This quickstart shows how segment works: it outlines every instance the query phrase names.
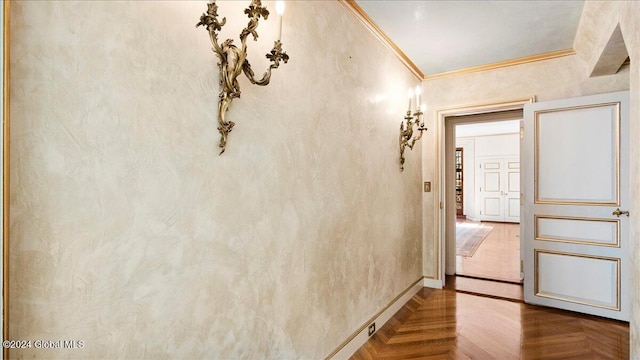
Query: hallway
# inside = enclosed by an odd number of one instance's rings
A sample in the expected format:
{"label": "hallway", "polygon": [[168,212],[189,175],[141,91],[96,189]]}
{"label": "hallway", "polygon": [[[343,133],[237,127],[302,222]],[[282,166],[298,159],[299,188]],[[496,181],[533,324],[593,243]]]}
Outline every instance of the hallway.
{"label": "hallway", "polygon": [[[375,321],[378,342],[390,348],[372,349],[369,357],[509,359],[552,356],[584,359],[606,357],[640,359],[640,101],[640,1],[549,1],[545,17],[538,19],[520,6],[540,11],[542,2],[355,1],[284,1],[286,12],[273,1],[10,1],[3,1],[3,339],[83,342],[84,347],[6,347],[3,359],[345,359],[370,340],[367,329]],[[506,245],[491,236],[457,264],[454,233],[458,204],[462,214],[477,221],[511,221],[521,215],[526,292],[520,284],[520,256],[501,257]],[[626,324],[523,305],[494,297],[518,298],[523,293],[546,301],[625,316]],[[552,41],[547,14],[569,31],[562,44],[517,56],[513,51],[533,44],[529,31]],[[457,125],[515,120],[511,131],[462,134]],[[490,288],[471,277],[506,279],[510,291],[491,288],[493,298],[470,294]],[[386,321],[408,301],[413,304],[402,321]],[[386,29],[367,6],[401,26]],[[462,147],[461,177],[456,178],[455,148]],[[480,270],[480,259],[494,260],[492,275]],[[575,21],[568,21],[563,5],[576,6]],[[489,18],[468,11],[471,5],[486,8]],[[474,26],[473,36],[458,36],[462,27]],[[424,30],[408,32],[404,26],[423,24]],[[479,46],[476,38],[493,42],[496,48]],[[495,58],[463,65],[474,56]],[[515,240],[518,231],[506,231],[507,237]],[[428,45],[442,51],[425,53]],[[457,288],[432,291],[445,285]],[[477,22],[460,21],[468,15]]]}
{"label": "hallway", "polygon": [[602,318],[496,299],[460,293],[450,290],[438,290],[423,288],[351,357],[354,359],[394,359],[405,358],[442,359],[577,359],[629,359],[629,327],[626,323]]}

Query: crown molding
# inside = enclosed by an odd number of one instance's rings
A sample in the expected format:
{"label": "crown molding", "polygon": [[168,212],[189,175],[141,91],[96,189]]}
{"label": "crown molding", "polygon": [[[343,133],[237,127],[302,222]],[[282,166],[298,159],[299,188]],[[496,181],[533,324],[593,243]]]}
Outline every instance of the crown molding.
{"label": "crown molding", "polygon": [[430,80],[447,76],[455,75],[459,75],[482,71],[502,68],[517,65],[540,61],[552,59],[576,54],[576,50],[572,49],[568,49],[550,52],[514,59],[477,66],[456,70],[430,75],[425,75],[423,80]]}
{"label": "crown molding", "polygon": [[359,5],[353,0],[337,0],[346,8],[359,20],[385,45],[392,51],[409,71],[420,80],[424,80],[425,75],[389,37],[380,29]]}
{"label": "crown molding", "polygon": [[512,66],[562,57],[577,54],[573,48],[555,51],[503,61],[482,65],[430,75],[425,75],[389,37],[385,34],[356,2],[355,0],[337,0],[347,9],[371,31],[383,44],[387,46],[410,71],[415,76],[420,80],[430,80],[453,75],[460,75]]}

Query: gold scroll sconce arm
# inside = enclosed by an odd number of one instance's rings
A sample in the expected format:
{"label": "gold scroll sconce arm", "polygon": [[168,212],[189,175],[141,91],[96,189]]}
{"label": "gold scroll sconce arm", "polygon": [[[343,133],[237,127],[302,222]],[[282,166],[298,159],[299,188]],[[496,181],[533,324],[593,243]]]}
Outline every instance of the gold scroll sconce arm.
{"label": "gold scroll sconce arm", "polygon": [[266,54],[266,58],[272,63],[260,79],[256,80],[252,69],[247,59],[247,38],[251,34],[256,42],[258,35],[256,30],[260,17],[268,20],[269,12],[262,4],[260,0],[252,0],[251,4],[244,12],[249,18],[249,23],[242,31],[240,35],[241,48],[235,46],[232,39],[228,39],[220,44],[217,35],[226,23],[226,18],[218,19],[218,7],[214,1],[207,4],[207,11],[201,15],[200,20],[195,27],[204,26],[209,34],[213,49],[219,60],[218,66],[220,70],[220,89],[218,105],[218,130],[221,135],[219,145],[221,149],[219,155],[225,152],[229,133],[231,132],[235,124],[233,121],[226,120],[226,113],[234,98],[239,98],[241,93],[237,78],[243,72],[251,83],[256,85],[265,86],[269,84],[272,70],[278,68],[281,61],[287,64],[289,57],[282,49],[282,44],[280,40],[282,26],[280,16],[280,26],[278,40],[274,41],[274,46],[270,53]]}
{"label": "gold scroll sconce arm", "polygon": [[[420,105],[420,100],[421,88],[418,86],[415,91],[409,90],[409,107],[403,120],[400,125],[399,143],[400,155],[400,167],[401,173],[404,169],[404,162],[405,164],[404,152],[407,147],[412,150],[416,142],[421,139],[424,131],[428,130],[425,126],[423,116],[424,108],[425,110],[424,104]],[[416,98],[416,110],[412,115],[411,106],[411,100],[414,94]],[[414,126],[416,133],[414,134]]]}

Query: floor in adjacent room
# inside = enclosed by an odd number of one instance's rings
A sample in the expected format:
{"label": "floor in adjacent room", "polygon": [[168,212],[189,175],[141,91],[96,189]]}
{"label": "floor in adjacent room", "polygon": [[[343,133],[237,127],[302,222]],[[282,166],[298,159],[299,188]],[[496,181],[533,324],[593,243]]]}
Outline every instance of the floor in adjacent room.
{"label": "floor in adjacent room", "polygon": [[449,289],[440,290],[423,288],[353,355],[351,359],[399,359],[412,358],[435,359],[629,359],[629,327],[628,323],[554,309],[528,305],[519,302],[509,301],[457,292]]}
{"label": "floor in adjacent room", "polygon": [[514,223],[475,222],[458,218],[456,222],[456,226],[492,226],[491,230],[471,257],[456,256],[456,275],[462,275],[472,277],[518,283],[522,282],[520,275],[520,224]]}

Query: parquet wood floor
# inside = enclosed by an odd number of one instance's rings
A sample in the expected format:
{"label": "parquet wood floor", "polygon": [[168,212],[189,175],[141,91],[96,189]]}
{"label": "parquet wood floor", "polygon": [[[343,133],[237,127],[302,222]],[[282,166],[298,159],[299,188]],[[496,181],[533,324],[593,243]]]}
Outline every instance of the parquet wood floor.
{"label": "parquet wood floor", "polygon": [[439,290],[423,288],[353,355],[351,359],[405,359],[410,358],[433,359],[589,359],[629,359],[629,327],[627,323],[553,309],[528,305],[520,303],[460,293],[450,290]]}

